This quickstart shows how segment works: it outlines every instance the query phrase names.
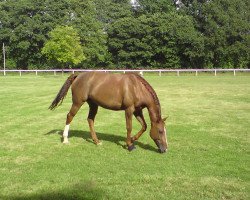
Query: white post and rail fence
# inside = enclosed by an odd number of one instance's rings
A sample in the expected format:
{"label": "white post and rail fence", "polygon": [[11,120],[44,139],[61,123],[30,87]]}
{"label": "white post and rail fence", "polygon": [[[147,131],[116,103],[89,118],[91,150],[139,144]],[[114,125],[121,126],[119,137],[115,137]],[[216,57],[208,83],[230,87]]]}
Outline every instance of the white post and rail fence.
{"label": "white post and rail fence", "polygon": [[214,75],[215,77],[219,73],[231,72],[235,77],[238,73],[249,73],[250,69],[151,69],[153,70],[145,69],[137,69],[133,70],[123,69],[114,70],[106,69],[60,69],[40,70],[6,70],[4,64],[4,69],[0,71],[0,76],[2,73],[5,77],[9,74],[17,73],[20,77],[24,74],[30,73],[34,73],[36,76],[40,73],[47,73],[55,75],[55,76],[59,74],[63,75],[65,73],[72,73],[94,71],[110,72],[115,73],[126,73],[133,72],[138,73],[143,76],[146,73],[155,73],[161,76],[166,74],[166,75],[170,74],[171,75],[181,76],[182,73],[191,73],[198,77],[199,74],[206,73],[210,73]]}

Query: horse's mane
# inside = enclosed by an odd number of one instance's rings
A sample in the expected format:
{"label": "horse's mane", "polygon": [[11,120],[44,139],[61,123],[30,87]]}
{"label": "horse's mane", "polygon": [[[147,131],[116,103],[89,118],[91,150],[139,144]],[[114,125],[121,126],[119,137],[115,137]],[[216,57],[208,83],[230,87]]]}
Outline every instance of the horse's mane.
{"label": "horse's mane", "polygon": [[143,78],[139,75],[138,74],[134,74],[139,81],[144,85],[147,90],[151,95],[154,101],[154,102],[158,107],[159,112],[157,117],[158,119],[159,121],[161,117],[161,114],[160,103],[157,95],[155,91],[149,83]]}

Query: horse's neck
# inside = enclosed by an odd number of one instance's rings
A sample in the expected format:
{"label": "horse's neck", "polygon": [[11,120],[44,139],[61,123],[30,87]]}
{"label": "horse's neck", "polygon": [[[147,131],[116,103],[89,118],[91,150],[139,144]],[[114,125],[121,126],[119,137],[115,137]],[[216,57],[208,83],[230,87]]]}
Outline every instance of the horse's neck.
{"label": "horse's neck", "polygon": [[161,119],[161,115],[160,106],[158,105],[148,105],[147,107],[149,114],[149,115],[151,122],[157,122]]}
{"label": "horse's neck", "polygon": [[146,81],[142,78],[140,76],[136,76],[139,81],[140,81],[143,86],[142,88],[141,88],[145,96],[144,97],[144,101],[146,102],[146,106],[148,110],[151,122],[158,122],[161,118],[161,112],[160,103],[158,98],[153,88],[149,85],[147,81]]}

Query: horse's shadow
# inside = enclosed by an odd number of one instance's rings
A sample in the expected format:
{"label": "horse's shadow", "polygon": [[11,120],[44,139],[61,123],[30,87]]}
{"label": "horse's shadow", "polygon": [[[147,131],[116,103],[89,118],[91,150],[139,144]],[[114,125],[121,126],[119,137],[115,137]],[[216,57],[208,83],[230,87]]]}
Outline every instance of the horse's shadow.
{"label": "horse's shadow", "polygon": [[[118,145],[124,147],[122,148],[127,149],[127,147],[124,143],[124,141],[127,139],[124,137],[119,135],[115,135],[107,133],[103,133],[97,132],[97,136],[101,141],[105,141],[112,142]],[[69,138],[76,137],[85,139],[87,142],[91,143],[95,144],[94,143],[90,135],[90,132],[77,130],[70,130],[69,134]],[[148,144],[144,144],[138,141],[135,141],[135,145],[138,145],[140,148],[151,151],[158,152],[157,149]],[[54,129],[56,130],[52,130],[45,134],[46,135],[57,134],[62,136],[63,131],[58,129]],[[63,138],[61,136],[61,143]]]}

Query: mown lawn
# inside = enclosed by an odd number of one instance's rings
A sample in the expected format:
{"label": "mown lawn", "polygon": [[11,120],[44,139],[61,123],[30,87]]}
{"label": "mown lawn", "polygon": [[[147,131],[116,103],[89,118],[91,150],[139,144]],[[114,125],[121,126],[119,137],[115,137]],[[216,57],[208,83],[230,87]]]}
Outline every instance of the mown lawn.
{"label": "mown lawn", "polygon": [[[159,154],[147,131],[136,144],[137,149],[131,153],[124,149],[126,132],[124,112],[117,112],[99,109],[96,119],[96,131],[103,145],[95,146],[90,139],[87,121],[88,105],[84,105],[72,122],[70,132],[70,145],[61,144],[61,135],[64,125],[66,116],[71,104],[71,94],[69,93],[63,104],[54,111],[47,110],[67,76],[41,76],[27,75],[22,77],[16,76],[0,77],[0,199],[104,199],[201,199],[250,199],[250,139],[249,135],[250,125],[250,76],[244,76],[179,76],[149,76],[145,77],[156,90],[162,106],[162,112],[165,116],[169,116],[167,124],[168,133],[169,151],[165,154]],[[134,134],[140,127],[134,118],[133,125]],[[147,110],[143,111],[150,126]]]}

